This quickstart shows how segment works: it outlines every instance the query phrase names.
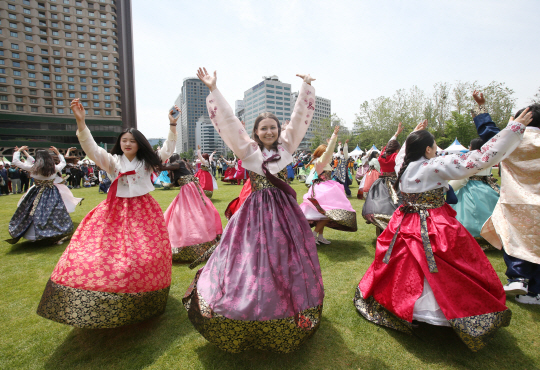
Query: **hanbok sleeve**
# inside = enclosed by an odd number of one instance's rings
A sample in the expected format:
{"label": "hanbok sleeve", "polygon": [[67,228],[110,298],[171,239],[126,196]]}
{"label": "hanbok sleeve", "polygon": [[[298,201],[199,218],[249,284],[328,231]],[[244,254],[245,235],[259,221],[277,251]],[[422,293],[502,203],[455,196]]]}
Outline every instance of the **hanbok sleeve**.
{"label": "hanbok sleeve", "polygon": [[337,136],[336,134],[332,134],[332,136],[323,155],[319,158],[315,165],[317,174],[319,175],[323,170],[325,166],[329,164],[332,159],[333,154],[334,150],[337,140]]}
{"label": "hanbok sleeve", "polygon": [[501,131],[495,124],[492,120],[491,116],[487,113],[482,113],[474,116],[474,121],[478,134],[484,141],[488,141],[494,136]]}
{"label": "hanbok sleeve", "polygon": [[395,158],[395,166],[394,168],[396,173],[400,173],[399,172],[404,161],[406,149],[406,143],[404,143],[402,147],[400,149]]}
{"label": "hanbok sleeve", "polygon": [[60,163],[55,166],[55,171],[58,172],[62,171],[62,169],[66,166],[66,162],[64,156],[60,154],[61,155],[58,155],[60,162]]}
{"label": "hanbok sleeve", "polygon": [[343,147],[344,159],[344,160],[348,160],[349,156],[348,155],[348,145],[346,142]]}
{"label": "hanbok sleeve", "polygon": [[290,122],[280,135],[282,145],[288,153],[293,153],[297,149],[305,135],[312,120],[316,105],[315,90],[312,86],[304,82],[303,82],[292,114]]}
{"label": "hanbok sleeve", "polygon": [[159,149],[158,154],[162,162],[164,162],[171,157],[171,156],[174,152],[177,138],[177,134],[172,132],[173,131],[169,131],[168,138],[163,145],[161,149]]}
{"label": "hanbok sleeve", "polygon": [[101,167],[103,169],[108,173],[114,173],[115,167],[114,157],[103,148],[97,145],[91,134],[91,133],[87,126],[85,129],[80,132],[77,129],[76,135],[77,135],[82,148],[88,157],[95,162],[97,166]]}
{"label": "hanbok sleeve", "polygon": [[430,160],[429,165],[434,165],[434,171],[441,179],[448,180],[457,180],[467,178],[484,169],[490,167],[506,158],[510,154],[519,146],[524,134],[526,126],[516,121],[511,121],[505,129],[501,131],[482,146],[480,150],[474,150],[461,155],[449,155],[441,157],[436,157]]}
{"label": "hanbok sleeve", "polygon": [[250,138],[245,129],[239,120],[234,114],[231,108],[219,90],[216,89],[209,94],[206,100],[208,112],[213,125],[225,143],[233,152],[237,156],[243,160],[259,149],[258,144]]}
{"label": "hanbok sleeve", "polygon": [[21,153],[19,151],[15,151],[13,154],[12,164],[18,167],[24,169],[22,170],[30,171],[33,166],[33,161],[32,164],[29,164],[25,162],[20,161],[20,157]]}

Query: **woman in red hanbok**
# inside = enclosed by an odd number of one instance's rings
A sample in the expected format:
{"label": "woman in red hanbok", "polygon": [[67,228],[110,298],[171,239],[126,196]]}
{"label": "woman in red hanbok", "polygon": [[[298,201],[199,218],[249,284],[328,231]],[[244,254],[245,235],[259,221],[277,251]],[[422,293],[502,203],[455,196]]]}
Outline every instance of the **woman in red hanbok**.
{"label": "woman in red hanbok", "polygon": [[151,181],[151,173],[172,155],[175,147],[177,119],[169,112],[170,128],[168,139],[156,154],[142,133],[132,128],[126,130],[119,136],[111,154],[97,145],[85,123],[85,109],[76,98],[71,104],[78,126],[77,135],[84,151],[97,165],[115,177],[105,200],[98,205],[82,220],[52,273],[39,304],[37,313],[51,320],[81,328],[112,328],[138,322],[164,313],[171,282],[172,257],[168,233],[161,207],[149,193],[155,189]]}
{"label": "woman in red hanbok", "polygon": [[481,349],[500,327],[509,325],[511,312],[505,305],[505,293],[499,278],[476,240],[455,218],[456,212],[444,201],[444,192],[448,187],[448,180],[467,177],[504,159],[519,145],[530,117],[523,114],[478,150],[461,155],[451,155],[436,157],[437,146],[432,135],[426,131],[427,120],[419,124],[408,139],[396,158],[397,186],[403,195],[403,204],[393,215],[387,227],[378,238],[374,261],[360,282],[354,300],[357,310],[367,319],[378,324],[406,332],[412,332],[412,321],[416,320],[435,325],[452,327],[469,348],[474,351]]}
{"label": "woman in red hanbok", "polygon": [[216,179],[211,174],[210,164],[212,163],[214,152],[209,156],[208,154],[201,154],[200,146],[198,146],[197,155],[200,162],[200,167],[194,176],[199,179],[199,184],[205,193],[208,198],[212,198],[213,191],[218,189]]}

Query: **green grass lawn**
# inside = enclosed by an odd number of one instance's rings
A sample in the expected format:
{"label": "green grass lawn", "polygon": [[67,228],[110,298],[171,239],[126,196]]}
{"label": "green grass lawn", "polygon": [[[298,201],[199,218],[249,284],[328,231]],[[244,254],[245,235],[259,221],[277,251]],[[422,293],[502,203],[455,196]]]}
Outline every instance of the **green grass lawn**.
{"label": "green grass lawn", "polygon": [[[21,242],[14,246],[0,241],[0,369],[172,369],[382,369],[386,368],[417,369],[540,369],[540,307],[516,304],[513,299],[509,299],[507,305],[513,312],[511,326],[500,330],[486,348],[474,354],[457,338],[452,329],[422,325],[412,336],[372,324],[358,314],[352,302],[357,284],[374,258],[375,228],[365,224],[360,214],[363,202],[351,197],[352,204],[358,213],[358,232],[352,233],[327,230],[324,236],[333,243],[318,247],[326,294],[322,322],[319,331],[297,351],[291,354],[279,354],[259,351],[231,354],[222,351],[206,341],[192,326],[180,301],[196,272],[185,265],[174,264],[172,284],[166,312],[160,317],[135,325],[113,329],[84,330],[46,320],[35,313],[47,280],[68,242],[61,245],[46,245],[38,243]],[[88,212],[106,197],[95,188],[73,190],[74,195],[86,199],[72,216],[76,226]],[[7,226],[20,196],[11,195],[0,197],[1,241],[9,238]],[[239,194],[241,186],[221,184],[211,200],[222,215],[229,201]],[[164,211],[177,194],[176,190],[167,191],[158,189],[152,193]],[[503,282],[505,267],[501,251],[488,251],[487,255]],[[307,188],[296,181],[293,185],[300,201]],[[356,183],[351,189],[356,196]],[[224,226],[227,220],[222,216]]]}

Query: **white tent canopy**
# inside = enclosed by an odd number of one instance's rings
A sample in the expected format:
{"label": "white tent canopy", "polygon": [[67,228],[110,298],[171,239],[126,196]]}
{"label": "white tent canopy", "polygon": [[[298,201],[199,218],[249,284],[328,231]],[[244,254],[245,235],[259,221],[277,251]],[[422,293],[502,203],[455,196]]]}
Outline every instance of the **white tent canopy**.
{"label": "white tent canopy", "polygon": [[357,145],[356,147],[353,151],[349,153],[349,155],[355,157],[359,156],[363,154],[363,152]]}
{"label": "white tent canopy", "polygon": [[461,145],[456,138],[454,142],[447,148],[444,151],[444,152],[448,152],[450,154],[456,154],[461,153],[468,152],[468,149]]}

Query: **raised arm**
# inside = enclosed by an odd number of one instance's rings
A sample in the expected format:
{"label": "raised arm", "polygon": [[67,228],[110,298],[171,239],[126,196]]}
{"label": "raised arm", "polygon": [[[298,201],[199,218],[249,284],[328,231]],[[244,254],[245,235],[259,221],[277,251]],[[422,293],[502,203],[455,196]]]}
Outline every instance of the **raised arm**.
{"label": "raised arm", "polygon": [[491,116],[490,116],[485,107],[485,99],[482,93],[475,90],[473,93],[473,97],[476,102],[478,106],[472,110],[473,119],[478,133],[481,138],[486,142],[501,131],[492,120]]}
{"label": "raised arm", "polygon": [[102,148],[97,145],[85,123],[85,111],[79,99],[74,99],[71,103],[71,108],[76,119],[78,129],[76,134],[83,149],[87,156],[95,162],[97,166],[104,169],[108,173],[114,173],[114,163],[113,156],[107,152],[104,148]]}
{"label": "raised arm", "polygon": [[346,160],[347,161],[349,157],[348,154],[348,138],[345,142],[344,147],[343,145],[344,160]]}
{"label": "raised arm", "polygon": [[283,146],[289,153],[293,153],[297,148],[304,137],[312,120],[315,110],[316,101],[315,90],[311,85],[311,83],[314,79],[309,75],[296,75],[304,79],[291,117],[290,123],[282,130],[280,138]]}
{"label": "raised arm", "polygon": [[59,152],[57,148],[53,146],[50,146],[51,150],[57,155],[60,161],[60,163],[55,166],[55,170],[56,172],[60,172],[66,165],[66,163],[63,155]]}
{"label": "raised arm", "polygon": [[209,157],[209,165],[211,165],[213,160],[214,154],[216,153],[214,150],[214,153],[213,151]]}
{"label": "raised arm", "polygon": [[[175,119],[173,116],[173,110],[171,109],[168,116],[170,129],[168,134],[168,138],[162,146],[158,151],[158,155],[160,158],[162,163],[169,159],[174,152],[177,139],[177,129],[176,131],[177,122],[181,115],[178,115]],[[175,104],[176,110],[181,111]]]}
{"label": "raised arm", "polygon": [[210,93],[206,100],[210,118],[215,128],[226,144],[240,159],[243,159],[259,149],[257,144],[250,138],[242,124],[234,114],[230,106],[217,88],[217,75],[215,71],[213,75],[208,74],[205,68],[199,68],[197,75],[200,80],[209,88]]}
{"label": "raised arm", "polygon": [[327,145],[327,147],[325,151],[315,164],[316,168],[317,174],[320,174],[323,170],[326,165],[329,164],[332,159],[332,158],[337,140],[337,134],[339,131],[339,126],[337,126],[334,131],[334,132]]}
{"label": "raised arm", "polygon": [[29,171],[33,166],[33,161],[31,164],[26,162],[22,162],[20,159],[21,151],[28,149],[26,148],[28,147],[24,146],[20,148],[16,148],[16,150],[13,154],[12,164],[24,170]]}

